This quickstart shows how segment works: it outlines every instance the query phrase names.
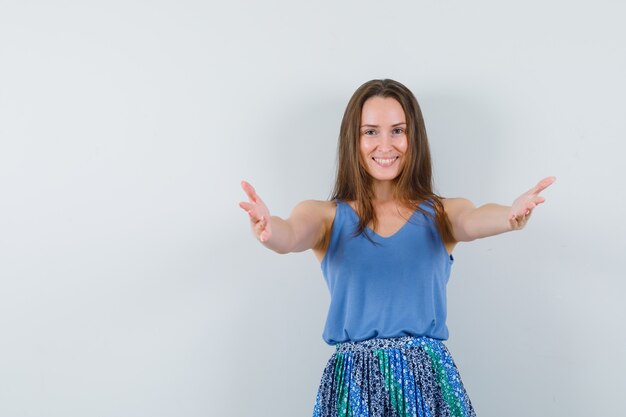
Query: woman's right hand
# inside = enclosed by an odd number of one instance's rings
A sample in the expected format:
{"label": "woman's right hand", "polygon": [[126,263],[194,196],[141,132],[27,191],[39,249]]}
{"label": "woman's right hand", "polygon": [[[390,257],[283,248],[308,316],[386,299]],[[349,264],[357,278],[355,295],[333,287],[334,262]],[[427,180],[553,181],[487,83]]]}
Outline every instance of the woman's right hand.
{"label": "woman's right hand", "polygon": [[253,186],[246,181],[242,181],[241,185],[249,200],[248,202],[240,202],[239,206],[248,213],[250,219],[252,231],[256,238],[262,242],[267,241],[271,236],[271,220],[269,210],[265,204],[257,194]]}

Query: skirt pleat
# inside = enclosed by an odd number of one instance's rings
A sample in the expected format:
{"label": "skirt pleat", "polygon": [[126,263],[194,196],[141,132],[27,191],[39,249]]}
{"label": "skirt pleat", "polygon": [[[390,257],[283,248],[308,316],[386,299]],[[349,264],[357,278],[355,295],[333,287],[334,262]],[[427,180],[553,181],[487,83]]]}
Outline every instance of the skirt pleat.
{"label": "skirt pleat", "polygon": [[336,351],[329,360],[324,370],[315,403],[313,417],[475,417],[476,415],[462,382],[457,368],[447,348],[441,341],[427,337],[416,337],[406,336],[392,339],[372,339],[360,342],[351,342],[341,343],[336,346]]}

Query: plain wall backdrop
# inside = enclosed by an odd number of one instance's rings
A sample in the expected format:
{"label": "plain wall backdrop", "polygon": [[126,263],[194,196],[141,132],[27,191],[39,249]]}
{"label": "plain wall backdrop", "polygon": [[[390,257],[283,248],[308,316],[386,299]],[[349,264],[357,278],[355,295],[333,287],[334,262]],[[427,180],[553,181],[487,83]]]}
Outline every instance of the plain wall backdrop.
{"label": "plain wall backdrop", "polygon": [[245,198],[239,180],[251,181],[274,214],[285,217],[301,199],[328,199],[333,184],[338,126],[349,97],[360,84],[374,78],[393,78],[409,86],[421,103],[432,148],[437,191],[445,196],[508,204],[546,175],[558,176],[525,230],[457,246],[448,292],[449,346],[479,417],[620,417],[626,414],[623,392],[626,385],[625,281],[621,263],[625,248],[624,193],[626,34],[623,3],[611,1],[308,1],[0,1],[0,417],[199,416],[310,416],[323,368],[333,350],[320,339],[330,299],[318,264],[311,252],[278,256],[252,239],[246,214],[237,205]]}

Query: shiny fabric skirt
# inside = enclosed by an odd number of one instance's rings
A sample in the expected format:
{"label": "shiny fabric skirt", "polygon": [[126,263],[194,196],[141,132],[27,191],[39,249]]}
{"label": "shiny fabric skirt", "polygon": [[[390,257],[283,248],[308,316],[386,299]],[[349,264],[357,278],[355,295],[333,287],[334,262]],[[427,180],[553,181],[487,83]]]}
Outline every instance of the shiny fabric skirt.
{"label": "shiny fabric skirt", "polygon": [[448,350],[441,341],[427,337],[407,336],[393,339],[371,339],[366,341],[341,343],[336,345],[336,350],[325,367],[319,388],[312,417],[444,417],[452,416],[457,417],[476,416],[455,364]]}

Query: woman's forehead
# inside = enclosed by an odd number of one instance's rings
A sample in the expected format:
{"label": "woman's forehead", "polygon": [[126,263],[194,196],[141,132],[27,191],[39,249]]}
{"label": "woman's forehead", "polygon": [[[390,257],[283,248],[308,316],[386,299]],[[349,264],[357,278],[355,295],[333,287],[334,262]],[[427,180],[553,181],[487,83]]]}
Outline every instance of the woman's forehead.
{"label": "woman's forehead", "polygon": [[361,125],[369,125],[373,126],[402,124],[406,122],[405,114],[401,105],[396,99],[389,97],[382,97],[376,96],[368,99],[363,105],[361,113]]}

